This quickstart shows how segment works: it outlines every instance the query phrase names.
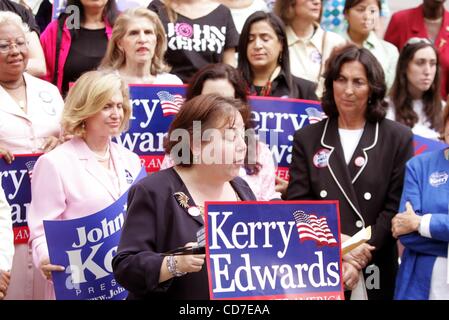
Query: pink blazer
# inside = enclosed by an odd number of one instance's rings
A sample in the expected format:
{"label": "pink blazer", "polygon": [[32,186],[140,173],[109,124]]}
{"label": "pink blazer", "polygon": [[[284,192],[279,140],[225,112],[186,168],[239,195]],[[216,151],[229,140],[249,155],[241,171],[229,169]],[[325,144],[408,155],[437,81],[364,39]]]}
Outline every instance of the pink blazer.
{"label": "pink blazer", "polygon": [[32,199],[28,213],[28,223],[30,230],[30,244],[32,248],[34,264],[38,267],[42,259],[48,257],[48,252],[43,225],[43,220],[58,220],[78,218],[92,214],[110,205],[125,192],[141,170],[141,162],[138,156],[129,150],[111,141],[110,148],[113,162],[118,174],[119,186],[119,192],[113,185],[108,175],[95,158],[93,153],[81,138],[73,138],[38,159],[34,167],[31,188]]}

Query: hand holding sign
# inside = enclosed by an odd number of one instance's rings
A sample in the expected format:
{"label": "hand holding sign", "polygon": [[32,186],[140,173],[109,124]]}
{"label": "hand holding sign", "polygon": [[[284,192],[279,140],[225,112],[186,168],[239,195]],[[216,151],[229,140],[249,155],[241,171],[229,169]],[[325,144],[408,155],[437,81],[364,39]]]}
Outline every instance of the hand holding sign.
{"label": "hand holding sign", "polygon": [[50,262],[49,258],[46,258],[42,260],[40,264],[40,269],[43,275],[46,279],[51,281],[52,279],[51,271],[59,271],[61,272],[65,270],[65,269],[63,266],[50,264]]}
{"label": "hand holding sign", "polygon": [[394,237],[396,238],[402,235],[410,233],[416,231],[418,231],[422,216],[417,216],[410,202],[407,201],[405,205],[406,211],[397,214],[392,220],[392,232]]}
{"label": "hand holding sign", "polygon": [[[178,269],[181,272],[197,272],[201,271],[205,258],[205,254],[189,254],[187,255],[177,255],[176,257]],[[198,243],[190,242],[185,245],[185,247],[198,247]]]}
{"label": "hand holding sign", "polygon": [[9,164],[11,164],[14,159],[14,155],[8,150],[0,147],[0,156],[4,158],[5,161]]}
{"label": "hand holding sign", "polygon": [[7,291],[10,281],[10,272],[0,270],[0,300],[2,300],[6,295]]}

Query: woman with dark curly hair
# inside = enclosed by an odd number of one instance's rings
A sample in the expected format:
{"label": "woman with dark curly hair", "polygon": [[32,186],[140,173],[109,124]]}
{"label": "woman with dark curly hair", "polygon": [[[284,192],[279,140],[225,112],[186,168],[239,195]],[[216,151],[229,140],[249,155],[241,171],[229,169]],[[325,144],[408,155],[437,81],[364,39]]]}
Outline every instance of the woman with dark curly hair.
{"label": "woman with dark curly hair", "polygon": [[371,226],[372,236],[370,240],[343,256],[343,280],[347,289],[355,289],[362,295],[351,295],[355,299],[392,299],[397,265],[397,253],[396,242],[391,233],[391,220],[398,208],[403,185],[405,163],[413,154],[412,134],[409,128],[385,118],[386,106],[384,99],[386,88],[383,70],[377,60],[368,50],[351,44],[335,50],[327,62],[322,107],[328,118],[320,122],[303,128],[296,132],[294,139],[290,179],[287,194],[287,200],[339,200],[342,241],[366,227]]}
{"label": "woman with dark curly hair", "polygon": [[[247,98],[244,81],[237,70],[228,64],[211,64],[198,71],[193,77],[188,86],[186,96],[186,102],[201,94],[217,94],[223,96],[236,98],[242,102],[240,112],[245,125],[248,146],[245,158],[244,167],[240,170],[239,175],[248,183],[256,197],[260,201],[266,201],[274,199],[279,199],[281,195],[275,188],[275,166],[271,152],[267,145],[257,139],[251,118],[251,109]],[[164,158],[161,169],[165,169],[174,165],[175,163],[168,153]]]}
{"label": "woman with dark curly hair", "polygon": [[440,85],[440,81],[439,58],[436,49],[428,39],[424,38],[410,38],[402,50],[398,61],[395,81],[391,91],[387,118],[397,121],[411,128],[414,133],[430,139],[438,140],[440,131],[442,127],[442,103],[439,91]]}

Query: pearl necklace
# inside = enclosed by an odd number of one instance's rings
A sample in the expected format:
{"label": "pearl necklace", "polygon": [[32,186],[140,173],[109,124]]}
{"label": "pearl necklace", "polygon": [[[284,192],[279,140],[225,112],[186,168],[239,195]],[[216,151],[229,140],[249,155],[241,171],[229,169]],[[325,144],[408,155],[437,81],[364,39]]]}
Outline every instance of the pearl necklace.
{"label": "pearl necklace", "polygon": [[95,157],[98,160],[96,161],[103,162],[108,161],[110,158],[109,145],[108,143],[107,148],[104,155],[103,156],[96,154],[98,153],[93,152]]}

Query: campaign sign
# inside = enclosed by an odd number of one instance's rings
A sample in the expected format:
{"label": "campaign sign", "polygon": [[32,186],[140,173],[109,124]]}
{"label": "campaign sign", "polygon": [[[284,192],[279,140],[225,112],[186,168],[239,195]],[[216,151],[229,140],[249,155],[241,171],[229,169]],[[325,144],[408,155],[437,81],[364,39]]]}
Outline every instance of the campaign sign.
{"label": "campaign sign", "polygon": [[325,300],[344,299],[341,277],[340,225],[337,201],[274,201],[272,202],[207,202],[206,241],[206,259],[208,270],[210,299],[312,299]]}
{"label": "campaign sign", "polygon": [[[122,300],[126,298],[128,292],[117,283],[113,276],[111,262],[116,253],[126,212],[128,190],[115,202],[106,208],[94,214],[77,219],[48,221],[44,221],[44,226],[51,264],[65,266],[65,272],[52,272],[52,276],[57,300]],[[135,182],[141,179],[147,175],[143,167]]]}
{"label": "campaign sign", "polygon": [[422,153],[427,152],[435,151],[448,147],[448,145],[441,141],[438,141],[426,138],[423,137],[418,135],[414,135],[414,155],[418,155]]}
{"label": "campaign sign", "polygon": [[261,141],[266,142],[272,153],[275,164],[278,166],[278,176],[287,180],[289,179],[288,170],[291,162],[292,152],[292,144],[295,132],[299,129],[310,124],[315,123],[323,119],[325,116],[318,101],[314,101],[294,99],[289,99],[270,97],[257,97],[251,96],[250,101],[252,109],[252,119],[254,123],[256,131]]}
{"label": "campaign sign", "polygon": [[3,158],[0,162],[0,173],[2,186],[7,200],[11,207],[11,211],[15,244],[23,243],[27,243],[29,238],[29,231],[27,223],[27,211],[31,201],[31,186],[30,181],[34,165],[41,154],[30,154],[26,155],[14,154],[15,159],[11,164],[7,164]]}
{"label": "campaign sign", "polygon": [[117,143],[133,151],[139,155],[147,172],[153,172],[158,171],[163,160],[165,152],[163,146],[164,138],[175,115],[179,110],[184,100],[185,90],[185,85],[130,85],[130,89],[131,103],[133,111],[133,116],[130,123],[130,129],[114,139]]}

